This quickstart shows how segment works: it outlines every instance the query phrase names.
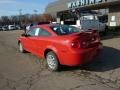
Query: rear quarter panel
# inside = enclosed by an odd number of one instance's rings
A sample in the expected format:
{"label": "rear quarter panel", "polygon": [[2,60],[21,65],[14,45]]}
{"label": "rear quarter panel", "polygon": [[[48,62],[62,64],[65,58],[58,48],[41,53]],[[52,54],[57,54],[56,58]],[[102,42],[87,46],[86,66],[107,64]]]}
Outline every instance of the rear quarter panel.
{"label": "rear quarter panel", "polygon": [[38,46],[37,44],[38,48],[38,56],[45,58],[45,55],[44,54],[47,49],[49,49],[53,51],[57,56],[60,60],[60,62],[62,62],[61,57],[63,52],[69,51],[69,45],[67,44],[71,41],[67,38],[67,39],[63,37],[59,36],[54,36],[52,37],[45,37],[47,38],[41,37],[37,39],[40,41],[37,42]]}

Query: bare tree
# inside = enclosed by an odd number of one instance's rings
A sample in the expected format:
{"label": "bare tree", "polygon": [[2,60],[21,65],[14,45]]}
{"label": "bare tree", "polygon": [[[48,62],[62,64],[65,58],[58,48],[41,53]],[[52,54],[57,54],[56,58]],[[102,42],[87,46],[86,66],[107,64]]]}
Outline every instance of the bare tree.
{"label": "bare tree", "polygon": [[[53,20],[54,19],[51,15],[47,14],[39,14],[35,13],[37,14],[26,14],[22,15],[21,13],[21,15],[11,16],[1,16],[0,19],[0,25],[4,25],[3,24],[5,25],[14,24],[24,25],[25,24],[31,23],[35,22],[33,23],[44,22],[48,22]],[[35,10],[34,12],[36,12]]]}

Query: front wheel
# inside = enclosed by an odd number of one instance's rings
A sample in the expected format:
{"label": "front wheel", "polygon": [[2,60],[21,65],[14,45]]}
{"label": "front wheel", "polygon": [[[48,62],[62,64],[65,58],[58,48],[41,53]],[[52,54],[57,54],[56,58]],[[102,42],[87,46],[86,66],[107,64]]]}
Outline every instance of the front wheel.
{"label": "front wheel", "polygon": [[59,61],[55,53],[51,51],[52,52],[48,52],[46,56],[47,63],[50,70],[55,71],[59,70],[60,66]]}
{"label": "front wheel", "polygon": [[22,53],[26,52],[24,49],[23,45],[20,43],[19,44],[19,51]]}

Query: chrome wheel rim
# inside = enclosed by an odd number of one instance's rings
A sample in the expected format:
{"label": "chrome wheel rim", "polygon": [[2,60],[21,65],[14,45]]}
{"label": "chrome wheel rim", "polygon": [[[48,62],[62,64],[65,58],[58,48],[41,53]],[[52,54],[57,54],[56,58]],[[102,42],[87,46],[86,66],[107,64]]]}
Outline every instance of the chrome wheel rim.
{"label": "chrome wheel rim", "polygon": [[23,52],[23,47],[21,43],[20,42],[19,47],[20,52]]}
{"label": "chrome wheel rim", "polygon": [[54,70],[55,69],[57,68],[57,63],[58,65],[57,61],[56,61],[54,56],[52,55],[48,55],[47,58],[47,62],[49,67]]}

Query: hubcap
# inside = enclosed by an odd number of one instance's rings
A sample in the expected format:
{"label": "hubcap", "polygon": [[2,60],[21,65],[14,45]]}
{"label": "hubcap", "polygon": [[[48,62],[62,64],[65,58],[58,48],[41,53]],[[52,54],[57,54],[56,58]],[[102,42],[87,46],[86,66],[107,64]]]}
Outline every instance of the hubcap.
{"label": "hubcap", "polygon": [[52,55],[48,55],[47,58],[47,62],[49,66],[51,69],[55,69],[57,66],[57,61],[56,61],[54,56]]}

